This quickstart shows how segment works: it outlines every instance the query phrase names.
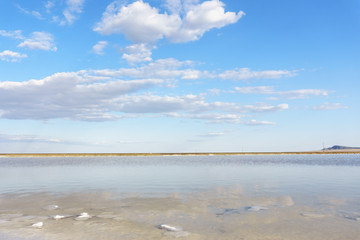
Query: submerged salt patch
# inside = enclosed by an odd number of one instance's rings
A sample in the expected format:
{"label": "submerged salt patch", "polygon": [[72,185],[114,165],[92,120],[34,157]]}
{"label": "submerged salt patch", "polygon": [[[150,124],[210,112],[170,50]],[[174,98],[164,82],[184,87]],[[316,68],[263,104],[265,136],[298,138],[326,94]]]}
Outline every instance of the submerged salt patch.
{"label": "submerged salt patch", "polygon": [[189,232],[185,231],[184,232],[181,228],[172,226],[166,224],[162,224],[158,226],[159,229],[166,230],[166,232],[162,235],[174,237],[176,238],[185,237],[189,235]]}
{"label": "submerged salt patch", "polygon": [[263,206],[259,206],[255,205],[256,206],[251,206],[245,207],[245,210],[253,212],[255,212],[263,210],[268,210],[268,208]]}
{"label": "submerged salt patch", "polygon": [[31,227],[41,229],[43,226],[43,222],[39,222],[32,224]]}
{"label": "submerged salt patch", "polygon": [[326,217],[326,215],[319,213],[307,212],[303,212],[305,213],[301,213],[302,216],[312,218],[321,218]]}
{"label": "submerged salt patch", "polygon": [[179,228],[165,224],[162,224],[157,228],[173,232],[177,232],[182,230],[183,229]]}
{"label": "submerged salt patch", "polygon": [[59,206],[54,204],[50,205],[48,205],[42,208],[45,210],[55,210],[59,208]]}
{"label": "submerged salt patch", "polygon": [[294,205],[295,204],[293,200],[290,196],[283,196],[285,197],[280,197],[279,199],[280,205],[286,207],[290,207]]}
{"label": "submerged salt patch", "polygon": [[185,237],[189,236],[189,232],[183,231],[173,232],[168,232],[170,231],[166,232],[162,235],[174,237],[176,238]]}

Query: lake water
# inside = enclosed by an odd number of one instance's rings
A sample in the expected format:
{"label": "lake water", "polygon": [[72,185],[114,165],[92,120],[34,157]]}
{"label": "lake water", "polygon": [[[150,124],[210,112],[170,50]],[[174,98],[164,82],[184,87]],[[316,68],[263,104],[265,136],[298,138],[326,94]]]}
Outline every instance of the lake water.
{"label": "lake water", "polygon": [[[250,155],[228,156],[171,156],[149,157],[82,157],[24,158],[0,158],[0,240],[5,239],[171,239],[175,238],[192,239],[350,239],[360,239],[360,154],[340,154],[328,155]],[[38,222],[44,222],[41,230],[30,225]],[[83,212],[88,213],[92,218],[76,218]],[[57,221],[52,218],[56,215],[61,215],[66,217]],[[160,224],[165,224],[175,228],[161,229]]]}

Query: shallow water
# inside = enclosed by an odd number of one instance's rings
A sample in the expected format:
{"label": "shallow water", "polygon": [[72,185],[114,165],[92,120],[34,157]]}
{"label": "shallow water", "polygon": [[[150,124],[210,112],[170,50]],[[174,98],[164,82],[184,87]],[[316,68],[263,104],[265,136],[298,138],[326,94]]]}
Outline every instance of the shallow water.
{"label": "shallow water", "polygon": [[[265,155],[243,156],[174,156],[152,157],[125,157],[41,158],[0,158],[0,239],[171,239],[175,238],[194,239],[360,239],[360,154],[344,155]],[[162,223],[182,230],[174,232],[157,228]],[[83,221],[74,220],[82,212],[88,212],[92,217]],[[41,229],[31,227],[32,223],[41,222],[45,223]],[[66,217],[59,220],[51,219],[56,215],[62,215]],[[48,205],[56,205],[60,207],[51,211]]]}

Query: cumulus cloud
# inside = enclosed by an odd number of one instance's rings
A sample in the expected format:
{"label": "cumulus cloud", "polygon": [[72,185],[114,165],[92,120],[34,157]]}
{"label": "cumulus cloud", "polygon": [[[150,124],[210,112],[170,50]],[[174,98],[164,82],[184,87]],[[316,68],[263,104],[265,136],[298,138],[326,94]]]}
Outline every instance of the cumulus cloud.
{"label": "cumulus cloud", "polygon": [[108,42],[106,41],[98,41],[93,47],[92,49],[95,54],[99,55],[103,55],[105,53],[103,52],[106,47],[108,44]]}
{"label": "cumulus cloud", "polygon": [[327,90],[317,89],[303,89],[287,91],[275,91],[273,87],[269,86],[256,86],[254,87],[235,87],[236,92],[238,92],[244,94],[259,94],[274,95],[283,96],[290,99],[301,99],[305,98],[309,96],[325,96],[329,95]]}
{"label": "cumulus cloud", "polygon": [[151,79],[147,79],[126,81],[113,79],[104,82],[103,79],[96,81],[96,78],[90,78],[84,70],[79,72],[61,73],[60,72],[40,80],[31,80],[23,82],[0,82],[0,109],[2,118],[19,119],[47,119],[60,118],[81,120],[96,121],[112,120],[124,117],[110,114],[110,112],[116,110],[120,100],[118,98],[123,95],[143,90],[161,84],[162,80]]}
{"label": "cumulus cloud", "polygon": [[[196,1],[186,1],[186,7],[183,6],[181,1],[166,1],[166,5],[172,14],[165,13],[160,13],[159,9],[150,6],[149,4],[142,1],[137,1],[127,5],[120,5],[116,2],[111,3],[103,14],[102,19],[93,30],[105,35],[116,34],[124,34],[127,39],[135,43],[149,43],[153,44],[162,38],[166,38],[172,42],[187,42],[200,39],[205,32],[215,28],[220,28],[236,22],[245,14],[241,11],[237,13],[233,12],[225,12],[224,5],[221,1],[217,0],[206,1],[198,5]],[[186,12],[182,19],[180,13],[183,8]]]}
{"label": "cumulus cloud", "polygon": [[141,62],[147,62],[152,61],[151,54],[152,56],[152,50],[154,47],[147,44],[142,43],[140,44],[134,44],[127,46],[124,50],[125,53],[122,56],[123,60],[124,59],[131,64],[133,64]]}
{"label": "cumulus cloud", "polygon": [[169,15],[166,13],[159,13],[159,10],[142,1],[137,1],[126,6],[124,5],[119,5],[115,2],[111,3],[103,14],[101,22],[99,22],[93,30],[105,35],[116,34],[124,34],[126,38],[135,43],[153,43],[167,35],[171,34],[178,29],[181,24],[181,19],[176,15]]}
{"label": "cumulus cloud", "polygon": [[277,70],[255,71],[250,70],[252,69],[247,68],[239,68],[232,70],[228,70],[222,73],[218,74],[218,77],[222,79],[237,81],[239,80],[260,79],[275,79],[285,77],[292,77],[297,75],[297,71],[281,70]]}
{"label": "cumulus cloud", "polygon": [[318,111],[329,110],[345,109],[349,109],[348,108],[347,106],[344,106],[340,103],[325,103],[323,104],[318,106],[314,106],[313,109],[314,110]]}
{"label": "cumulus cloud", "polygon": [[206,1],[200,4],[194,5],[190,7],[182,21],[182,24],[180,28],[172,34],[168,36],[171,42],[186,42],[198,40],[202,37],[205,32],[210,30],[214,28],[221,28],[227,25],[235,23],[242,17],[245,13],[241,11],[237,13],[233,12],[225,12],[224,3],[218,0],[214,0],[210,1]]}
{"label": "cumulus cloud", "polygon": [[9,50],[4,50],[6,51],[0,52],[0,59],[4,61],[11,62],[15,62],[22,61],[20,60],[27,57],[27,55],[26,54],[22,54],[18,52],[14,52]]}
{"label": "cumulus cloud", "polygon": [[89,70],[83,70],[78,72],[69,72],[57,73],[39,80],[30,80],[23,82],[0,82],[0,117],[12,119],[37,119],[42,120],[58,118],[92,121],[105,121],[138,116],[144,114],[154,114],[158,116],[163,115],[193,119],[200,119],[214,123],[244,123],[241,119],[241,113],[260,113],[280,111],[287,109],[287,104],[270,105],[263,103],[248,105],[232,102],[211,102],[206,99],[206,94],[176,96],[158,95],[143,91],[155,87],[160,87],[167,82],[163,79],[151,78],[145,78],[129,80],[120,80],[116,77],[100,76]]}
{"label": "cumulus cloud", "polygon": [[53,51],[57,51],[57,47],[55,45],[53,35],[49,33],[45,32],[33,32],[30,37],[25,39],[23,42],[18,45],[18,47],[26,47],[32,50],[36,50]]}

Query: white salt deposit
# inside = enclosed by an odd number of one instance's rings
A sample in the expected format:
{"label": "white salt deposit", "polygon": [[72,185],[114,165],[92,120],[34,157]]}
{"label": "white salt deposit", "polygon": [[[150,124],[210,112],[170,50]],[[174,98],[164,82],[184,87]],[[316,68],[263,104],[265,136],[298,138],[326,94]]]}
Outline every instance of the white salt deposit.
{"label": "white salt deposit", "polygon": [[90,219],[91,217],[88,213],[84,212],[82,213],[75,218],[75,220],[80,221],[82,221]]}
{"label": "white salt deposit", "polygon": [[35,228],[41,229],[43,226],[43,222],[38,222],[31,225],[34,229]]}

